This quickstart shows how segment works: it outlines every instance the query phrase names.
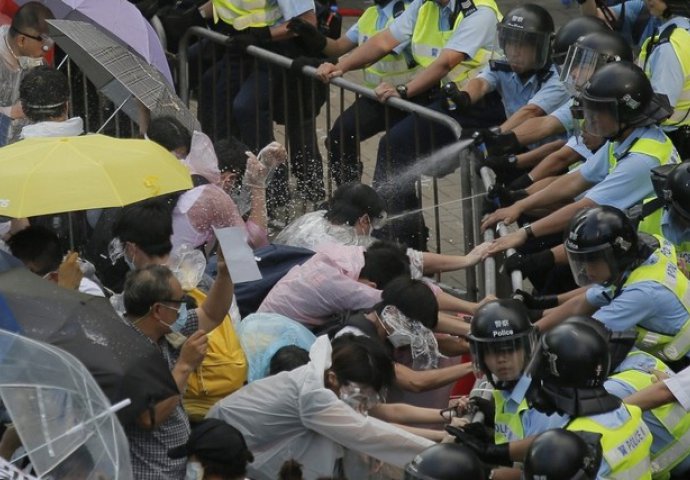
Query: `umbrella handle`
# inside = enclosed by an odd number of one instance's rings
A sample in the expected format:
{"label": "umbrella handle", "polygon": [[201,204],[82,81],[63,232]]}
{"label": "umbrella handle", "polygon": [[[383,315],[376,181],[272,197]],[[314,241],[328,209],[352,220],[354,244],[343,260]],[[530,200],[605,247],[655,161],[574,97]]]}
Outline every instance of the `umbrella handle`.
{"label": "umbrella handle", "polygon": [[104,128],[117,114],[132,97],[131,93],[117,108],[106,120],[97,131],[96,133],[101,133],[101,132]]}

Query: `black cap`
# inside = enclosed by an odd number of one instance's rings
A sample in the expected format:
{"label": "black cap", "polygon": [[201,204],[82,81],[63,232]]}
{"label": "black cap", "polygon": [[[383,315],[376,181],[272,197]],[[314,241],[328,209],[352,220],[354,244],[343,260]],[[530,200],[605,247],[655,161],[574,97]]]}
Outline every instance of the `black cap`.
{"label": "black cap", "polygon": [[228,424],[218,419],[205,419],[193,428],[187,443],[171,449],[167,452],[170,458],[177,459],[195,455],[204,460],[225,464],[231,463],[238,458],[246,460],[247,445],[240,431]]}

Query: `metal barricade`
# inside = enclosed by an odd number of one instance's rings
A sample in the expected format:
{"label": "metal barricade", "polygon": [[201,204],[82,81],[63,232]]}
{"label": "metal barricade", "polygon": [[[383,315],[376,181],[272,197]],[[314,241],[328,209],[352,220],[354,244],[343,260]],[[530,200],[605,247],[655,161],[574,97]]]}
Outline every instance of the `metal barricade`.
{"label": "metal barricade", "polygon": [[[242,63],[235,67],[235,72],[228,71],[230,67],[224,64],[231,42],[227,36],[201,27],[192,27],[182,38],[178,51],[179,95],[183,102],[194,109],[193,90],[198,102],[212,97],[215,101],[202,106],[196,116],[202,115],[201,108],[211,109],[202,113],[211,116],[212,122],[201,121],[206,131],[212,138],[222,138],[236,132],[238,128],[249,129],[248,125],[238,125],[232,119],[232,100],[218,92],[219,84],[241,79],[245,81],[261,68],[268,69],[269,84],[272,80],[282,80],[283,90],[282,108],[285,110],[288,96],[296,97],[301,119],[303,113],[302,108],[315,113],[315,98],[323,84],[316,79],[314,67],[302,66],[296,89],[287,92],[285,75],[300,73],[291,69],[294,61],[286,56],[251,45],[245,50],[250,64]],[[314,122],[313,133],[301,131],[297,142],[289,137],[296,132],[290,130],[289,125],[276,126],[271,122],[271,127],[292,154],[296,144],[312,143],[315,139],[309,136],[318,136],[318,140],[325,139],[339,115],[359,98],[377,100],[374,91],[346,78],[335,78],[330,83],[321,114],[305,120]],[[477,221],[475,217],[477,206],[472,183],[478,181],[468,161],[463,161],[455,180],[460,184],[450,203],[459,203],[461,215],[456,220],[462,224],[462,251],[453,253],[468,253],[476,244]],[[386,104],[386,125],[383,133],[388,132],[394,115],[403,112],[448,129],[456,139],[460,139],[461,127],[453,118],[442,113],[399,98],[391,98]],[[493,277],[493,261],[488,261],[484,267],[489,273],[484,272],[485,284],[477,285],[477,269],[466,269],[465,273],[466,298],[473,300],[495,291],[495,280],[489,282],[488,277]],[[439,181],[433,177],[430,181],[433,218],[432,234],[436,251],[445,253],[441,240],[442,228],[453,220],[441,219]],[[333,174],[327,162],[323,162],[325,195],[330,196],[333,190]],[[259,101],[269,104],[268,116],[272,119],[280,106],[269,92],[264,92],[269,98],[256,98],[257,110]],[[318,141],[314,158],[329,158],[332,146]],[[358,161],[364,159],[363,139],[356,137],[351,139],[357,152]],[[253,137],[258,140],[262,135],[257,121]],[[295,183],[294,169],[300,166],[292,161],[291,183]],[[258,85],[258,75],[254,75],[255,88],[260,89],[266,85]],[[361,120],[357,110],[354,117],[358,127]],[[437,150],[431,133],[431,151]],[[283,112],[285,123],[289,123],[287,112]],[[419,153],[419,141],[416,137],[416,152]],[[216,118],[226,119],[224,123],[215,122]],[[249,147],[255,149],[261,147],[260,143]],[[303,156],[300,161],[307,162],[307,157]],[[422,186],[418,181],[418,195]],[[367,184],[366,171],[363,180]],[[312,88],[303,88],[306,83]],[[203,91],[206,86],[212,91]],[[325,146],[325,155],[320,154]],[[304,98],[305,93],[312,98]],[[239,71],[240,77],[234,77]],[[344,148],[342,141],[339,148]]]}

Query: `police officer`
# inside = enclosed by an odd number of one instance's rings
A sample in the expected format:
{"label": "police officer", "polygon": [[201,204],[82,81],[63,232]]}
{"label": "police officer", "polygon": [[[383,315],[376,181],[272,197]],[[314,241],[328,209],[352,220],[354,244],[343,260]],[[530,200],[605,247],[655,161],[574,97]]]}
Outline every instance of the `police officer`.
{"label": "police officer", "polygon": [[577,0],[582,6],[582,13],[585,15],[597,16],[605,20],[611,28],[622,35],[629,44],[634,47],[637,53],[645,40],[651,36],[660,23],[658,19],[651,15],[645,0],[630,0],[622,1],[615,5],[608,6],[612,2],[606,2],[607,6],[601,6],[604,3],[596,0]]}
{"label": "police officer", "polygon": [[569,415],[571,419],[565,429],[572,431],[582,431],[600,434],[603,459],[596,478],[651,479],[649,454],[653,438],[644,422],[639,408],[625,405],[620,399],[608,393],[603,386],[610,369],[610,356],[607,342],[593,327],[573,322],[559,325],[542,336],[530,368],[533,378],[538,381],[528,395],[528,400],[534,408],[547,413],[556,412]]}
{"label": "police officer", "polygon": [[430,447],[422,452],[405,466],[404,480],[454,480],[461,478],[476,480],[488,479],[489,471],[471,450],[463,446],[451,443],[443,443]]}
{"label": "police officer", "polygon": [[[640,68],[626,61],[608,63],[593,74],[578,97],[583,110],[585,132],[604,138],[608,141],[575,173],[553,183],[546,189],[535,196],[536,200],[517,202],[513,209],[534,208],[532,203],[550,205],[555,201],[566,198],[572,198],[586,190],[586,195],[531,224],[527,224],[517,231],[494,242],[490,253],[495,253],[524,244],[528,239],[541,237],[563,231],[578,210],[599,205],[610,205],[620,208],[629,208],[654,194],[649,174],[651,169],[660,165],[678,162],[678,155],[672,143],[657,124],[670,115],[671,111],[665,98],[654,93],[648,79]],[[503,211],[503,220],[508,218]]]}
{"label": "police officer", "polygon": [[667,361],[675,362],[683,359],[690,351],[690,307],[687,303],[690,293],[689,281],[677,268],[674,247],[666,239],[637,234],[633,224],[623,212],[613,207],[604,206],[585,210],[573,218],[567,233],[565,244],[568,260],[576,283],[581,286],[589,286],[585,291],[551,311],[537,323],[540,329],[548,329],[569,315],[580,314],[591,315],[615,332],[636,328],[638,332],[637,346]]}
{"label": "police officer", "polygon": [[642,66],[649,77],[655,91],[667,96],[674,111],[672,116],[661,124],[667,134],[673,141],[683,160],[690,158],[690,18],[690,4],[685,0],[660,0],[650,4],[650,13],[664,22],[658,28],[659,34],[647,39],[642,46],[638,62]]}
{"label": "police officer", "polygon": [[538,435],[528,449],[524,464],[524,480],[595,480],[601,463],[602,455],[601,446],[599,442],[600,435],[587,432],[574,432],[562,429],[552,429]]}

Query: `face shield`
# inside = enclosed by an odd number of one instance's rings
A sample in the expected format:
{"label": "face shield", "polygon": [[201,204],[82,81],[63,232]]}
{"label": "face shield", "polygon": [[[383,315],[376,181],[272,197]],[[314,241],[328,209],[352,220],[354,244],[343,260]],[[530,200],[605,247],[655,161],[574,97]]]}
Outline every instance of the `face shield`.
{"label": "face shield", "polygon": [[616,260],[612,248],[608,243],[599,247],[587,249],[586,251],[579,251],[573,248],[566,242],[565,246],[569,263],[574,279],[578,286],[586,286],[594,283],[606,285],[612,281],[612,279],[617,277]]}
{"label": "face shield", "polygon": [[411,351],[413,368],[417,370],[425,370],[437,367],[441,355],[438,350],[438,344],[433,332],[418,321],[413,320],[406,316],[396,307],[392,305],[387,305],[378,316],[379,321],[387,334],[387,340],[392,344],[394,348],[399,348],[409,346]]}
{"label": "face shield", "polygon": [[620,131],[620,127],[618,113],[618,102],[614,99],[591,99],[583,95],[579,98],[583,109],[584,125],[584,129],[587,133],[604,138],[610,138],[615,136]]}
{"label": "face shield", "polygon": [[516,73],[520,74],[542,69],[547,63],[549,58],[551,33],[545,32],[531,32],[499,23],[497,30],[497,40],[494,44],[491,61],[493,66],[499,69],[509,69]]}
{"label": "face shield", "polygon": [[473,363],[475,371],[484,374],[493,386],[498,389],[505,390],[511,389],[520,378],[531,356],[535,341],[535,333],[531,328],[529,331],[518,334],[505,339],[471,339],[470,346]]}
{"label": "face shield", "polygon": [[117,236],[110,241],[107,248],[108,252],[108,257],[113,265],[121,258],[124,257],[125,251],[125,247],[123,242]]}
{"label": "face shield", "polygon": [[609,56],[601,54],[594,49],[576,44],[570,46],[565,60],[561,69],[560,80],[566,87],[571,95],[574,95],[581,90],[588,81],[594,72],[609,61]]}
{"label": "face shield", "polygon": [[368,411],[377,405],[385,402],[385,391],[378,392],[372,387],[367,385],[363,385],[356,382],[350,382],[340,387],[340,399],[349,406],[358,412],[366,415]]}

